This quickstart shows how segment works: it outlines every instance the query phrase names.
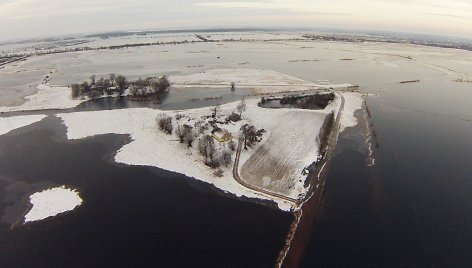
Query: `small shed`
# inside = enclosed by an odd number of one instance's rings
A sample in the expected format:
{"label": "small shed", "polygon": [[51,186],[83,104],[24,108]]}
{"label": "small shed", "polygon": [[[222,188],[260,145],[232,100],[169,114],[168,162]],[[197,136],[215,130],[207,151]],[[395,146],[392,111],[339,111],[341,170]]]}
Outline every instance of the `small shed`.
{"label": "small shed", "polygon": [[218,141],[221,142],[226,142],[232,140],[233,138],[230,132],[229,133],[226,129],[216,128],[212,130],[212,137]]}

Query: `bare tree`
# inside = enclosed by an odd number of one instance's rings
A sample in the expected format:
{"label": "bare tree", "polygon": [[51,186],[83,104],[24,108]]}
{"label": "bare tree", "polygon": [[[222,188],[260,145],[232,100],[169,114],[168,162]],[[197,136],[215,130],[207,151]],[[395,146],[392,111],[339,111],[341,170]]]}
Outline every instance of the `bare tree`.
{"label": "bare tree", "polygon": [[227,151],[229,150],[224,150],[222,154],[221,160],[223,164],[227,167],[232,163],[232,156],[231,152]]}
{"label": "bare tree", "polygon": [[178,125],[176,130],[175,133],[179,139],[180,141],[180,143],[184,143],[185,132],[184,128],[179,125]]}
{"label": "bare tree", "polygon": [[212,109],[212,117],[216,118],[221,111],[221,106],[222,105],[219,104],[215,105]]}
{"label": "bare tree", "polygon": [[240,102],[237,105],[236,110],[239,114],[240,117],[242,114],[246,109],[246,103],[245,98],[242,98]]}
{"label": "bare tree", "polygon": [[198,145],[198,149],[201,155],[205,157],[206,160],[214,158],[213,157],[213,155],[216,149],[215,148],[215,144],[213,138],[209,135],[204,135],[199,141]]}
{"label": "bare tree", "polygon": [[222,160],[222,155],[220,152],[216,151],[215,150],[209,159],[208,157],[205,161],[205,164],[212,168],[217,168],[221,166]]}
{"label": "bare tree", "polygon": [[91,84],[91,85],[95,85],[96,81],[96,75],[92,75],[90,76]]}
{"label": "bare tree", "polygon": [[137,87],[133,86],[131,87],[130,88],[130,92],[132,96],[136,97],[138,95],[139,91],[139,89]]}
{"label": "bare tree", "polygon": [[229,140],[228,147],[233,151],[235,151],[236,147],[236,142],[232,140],[230,142]]}
{"label": "bare tree", "polygon": [[246,110],[246,106],[247,107],[245,98],[243,97],[237,105],[236,110],[239,114],[241,117],[242,113]]}
{"label": "bare tree", "polygon": [[195,138],[193,131],[191,128],[188,128],[185,133],[184,138],[184,140],[188,147],[192,147],[193,142]]}
{"label": "bare tree", "polygon": [[116,84],[120,93],[120,95],[123,94],[123,93],[127,86],[127,80],[124,76],[120,75],[118,75],[115,79]]}
{"label": "bare tree", "polygon": [[80,85],[78,84],[74,84],[72,85],[71,86],[71,95],[73,99],[75,99],[79,97],[80,95]]}
{"label": "bare tree", "polygon": [[114,73],[110,73],[109,76],[110,82],[111,80],[111,85],[114,86],[116,75]]}
{"label": "bare tree", "polygon": [[234,92],[235,90],[235,82],[231,82],[231,92]]}
{"label": "bare tree", "polygon": [[172,134],[173,128],[172,119],[173,118],[165,115],[162,115],[157,118],[156,119],[159,129],[168,134]]}
{"label": "bare tree", "polygon": [[219,168],[215,170],[213,174],[217,177],[222,177],[224,172],[223,171],[221,168]]}

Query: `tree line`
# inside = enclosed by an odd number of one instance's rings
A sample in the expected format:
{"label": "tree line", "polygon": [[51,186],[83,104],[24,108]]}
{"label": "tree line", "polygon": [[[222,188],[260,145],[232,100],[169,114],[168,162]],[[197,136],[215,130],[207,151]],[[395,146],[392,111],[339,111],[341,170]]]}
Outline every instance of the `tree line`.
{"label": "tree line", "polygon": [[78,83],[70,85],[71,91],[71,95],[73,99],[84,97],[88,97],[92,99],[106,95],[110,96],[115,94],[121,96],[124,94],[126,89],[130,88],[130,95],[136,98],[153,96],[162,100],[170,84],[166,76],[158,77],[160,78],[153,77],[149,77],[144,80],[140,78],[138,80],[130,82],[125,76],[111,73],[108,77],[101,77],[97,79],[96,75],[90,76],[90,81],[85,81],[79,84]]}

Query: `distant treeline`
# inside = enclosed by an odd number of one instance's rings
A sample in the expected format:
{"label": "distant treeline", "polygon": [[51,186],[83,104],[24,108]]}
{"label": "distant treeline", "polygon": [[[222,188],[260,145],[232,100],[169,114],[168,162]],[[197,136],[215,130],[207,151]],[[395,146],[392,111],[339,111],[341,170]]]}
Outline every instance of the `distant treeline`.
{"label": "distant treeline", "polygon": [[[200,40],[184,40],[182,41],[160,42],[134,43],[135,44],[126,44],[106,46],[94,47],[87,47],[89,46],[70,48],[60,48],[45,50],[38,50],[33,52],[29,52],[21,53],[19,52],[4,54],[0,56],[2,57],[8,58],[13,57],[21,57],[30,56],[37,55],[35,56],[54,54],[68,53],[72,52],[105,50],[110,49],[118,49],[138,47],[152,46],[165,45],[171,45],[190,44],[204,42]],[[284,39],[269,39],[265,40],[251,39],[245,39],[237,38],[239,39],[229,38],[230,39],[214,40],[209,40],[205,42],[241,42],[264,41],[301,41],[306,40],[302,38]]]}

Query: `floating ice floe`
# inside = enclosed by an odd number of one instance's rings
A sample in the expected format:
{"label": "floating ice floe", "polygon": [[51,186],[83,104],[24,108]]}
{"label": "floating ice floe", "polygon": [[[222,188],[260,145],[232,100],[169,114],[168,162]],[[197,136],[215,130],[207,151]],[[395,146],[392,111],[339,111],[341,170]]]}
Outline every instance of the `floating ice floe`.
{"label": "floating ice floe", "polygon": [[32,207],[25,216],[25,223],[29,222],[42,220],[59,214],[65,212],[70,211],[81,205],[82,200],[77,191],[72,189],[69,189],[64,186],[58,187],[44,190],[36,193],[30,196],[30,202],[32,205]]}

